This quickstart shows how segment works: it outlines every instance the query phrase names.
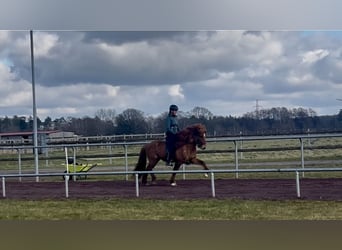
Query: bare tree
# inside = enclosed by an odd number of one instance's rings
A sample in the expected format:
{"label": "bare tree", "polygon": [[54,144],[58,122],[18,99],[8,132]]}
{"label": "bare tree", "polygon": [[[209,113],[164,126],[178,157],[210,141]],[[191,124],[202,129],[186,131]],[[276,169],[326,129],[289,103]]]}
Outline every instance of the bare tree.
{"label": "bare tree", "polygon": [[114,123],[112,124],[115,124],[116,114],[116,113],[115,109],[100,109],[95,112],[95,116],[99,118],[100,120],[105,121],[110,121]]}
{"label": "bare tree", "polygon": [[200,118],[211,119],[213,116],[212,112],[210,112],[207,108],[201,107],[197,107],[193,108],[190,112],[190,115],[195,117],[196,118]]}
{"label": "bare tree", "polygon": [[117,127],[116,129],[118,134],[133,134],[146,133],[148,129],[148,124],[145,119],[144,114],[143,112],[135,109],[127,109],[117,116],[116,121]]}

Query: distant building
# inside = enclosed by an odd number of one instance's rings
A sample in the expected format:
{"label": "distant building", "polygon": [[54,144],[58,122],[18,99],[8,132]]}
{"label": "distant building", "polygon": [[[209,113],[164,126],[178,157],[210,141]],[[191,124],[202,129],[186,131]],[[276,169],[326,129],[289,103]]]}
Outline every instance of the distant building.
{"label": "distant building", "polygon": [[[0,145],[8,146],[9,145],[33,145],[33,133],[34,132],[31,131],[27,132],[14,132],[0,133]],[[37,131],[37,134],[38,146],[46,146],[48,142],[55,142],[75,140],[77,137],[73,132],[55,131]],[[39,148],[39,153],[44,153],[46,149],[44,148]]]}

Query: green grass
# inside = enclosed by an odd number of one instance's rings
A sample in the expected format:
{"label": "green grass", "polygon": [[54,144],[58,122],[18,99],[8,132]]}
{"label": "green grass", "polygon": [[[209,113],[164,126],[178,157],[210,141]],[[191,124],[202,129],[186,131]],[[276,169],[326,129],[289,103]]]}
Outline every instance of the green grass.
{"label": "green grass", "polygon": [[342,219],[342,202],[332,201],[304,201],[300,200],[290,201],[258,201],[227,199],[221,200],[212,199],[206,200],[187,200],[183,201],[175,200],[171,201],[161,200],[135,199],[122,199],[92,200],[80,199],[78,200],[42,200],[38,201],[22,200],[2,200],[0,203],[0,220],[338,220]]}

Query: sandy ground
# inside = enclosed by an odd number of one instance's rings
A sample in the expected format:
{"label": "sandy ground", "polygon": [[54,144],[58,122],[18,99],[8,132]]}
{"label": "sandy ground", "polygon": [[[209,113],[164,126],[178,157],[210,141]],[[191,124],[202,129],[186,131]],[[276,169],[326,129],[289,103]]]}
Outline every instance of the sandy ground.
{"label": "sandy ground", "polygon": [[[131,180],[113,181],[96,181],[89,179],[87,180],[69,181],[69,198],[73,199],[76,198],[116,198],[161,199],[177,200],[178,199],[212,199],[212,191],[210,179],[206,180],[177,180],[177,187],[171,187],[167,180],[158,180],[157,184],[152,186],[143,186],[139,185],[139,198],[136,194],[136,187],[135,182]],[[296,184],[295,179],[215,179],[215,198],[220,199],[231,198],[255,200],[297,200]],[[65,182],[27,181],[20,182],[12,180],[13,181],[6,181],[6,199],[28,199],[32,200],[41,199],[65,199]],[[306,200],[342,200],[342,179],[338,178],[316,179],[308,179],[302,178],[300,181],[300,187],[301,199]]]}

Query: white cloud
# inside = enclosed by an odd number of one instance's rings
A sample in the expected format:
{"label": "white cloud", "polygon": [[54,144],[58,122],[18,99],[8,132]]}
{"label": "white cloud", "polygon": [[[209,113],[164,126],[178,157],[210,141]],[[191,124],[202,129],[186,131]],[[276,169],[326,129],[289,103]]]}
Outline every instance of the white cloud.
{"label": "white cloud", "polygon": [[[119,32],[41,32],[34,32],[36,63],[36,95],[39,115],[62,116],[76,116],[93,115],[99,108],[113,108],[120,112],[128,108],[136,108],[148,114],[158,114],[166,111],[170,103],[177,103],[185,111],[197,106],[204,106],[216,115],[238,115],[252,110],[256,99],[264,100],[265,105],[297,106],[314,107],[328,113],[336,113],[336,104],[331,101],[341,97],[335,86],[342,86],[342,59],[341,48],[342,32],[336,31],[336,34],[313,31],[304,35],[298,31],[260,32],[248,32],[241,30],[232,31],[168,32],[153,33],[147,32],[123,34]],[[0,32],[0,103],[4,115],[14,112],[31,114],[31,80],[29,32]],[[321,97],[330,101],[317,103],[317,96],[321,93],[326,93]]]}
{"label": "white cloud", "polygon": [[309,51],[303,54],[302,59],[302,63],[306,63],[311,64],[317,62],[319,60],[320,60],[329,55],[329,51],[322,49],[317,49],[319,50]]}
{"label": "white cloud", "polygon": [[173,85],[169,88],[169,92],[168,92],[171,97],[180,98],[180,99],[184,99],[185,95],[184,97],[182,86],[181,88],[180,84],[175,84],[177,85]]}
{"label": "white cloud", "polygon": [[34,55],[37,57],[49,57],[49,53],[52,48],[55,47],[58,41],[58,36],[55,34],[46,33],[40,32],[36,32],[38,33],[33,33],[34,45]]}
{"label": "white cloud", "polygon": [[30,83],[26,81],[22,80],[17,80],[15,74],[11,73],[9,66],[4,63],[0,63],[0,107],[12,107],[19,106],[21,107],[30,105],[30,100],[32,100],[31,96],[32,96],[31,92],[32,88]]}
{"label": "white cloud", "polygon": [[9,31],[4,30],[0,30],[0,48],[8,43],[9,39]]}
{"label": "white cloud", "polygon": [[315,80],[312,74],[305,74],[297,75],[294,74],[290,75],[287,79],[289,83],[295,85],[299,85],[305,83],[311,82]]}
{"label": "white cloud", "polygon": [[6,81],[13,79],[13,75],[11,74],[10,69],[6,62],[6,60],[1,60],[0,63],[0,81],[2,81],[4,83]]}
{"label": "white cloud", "polygon": [[246,71],[247,76],[251,78],[260,77],[264,77],[268,75],[270,75],[271,72],[270,69],[269,69],[265,67],[249,67],[251,68],[247,68]]}

